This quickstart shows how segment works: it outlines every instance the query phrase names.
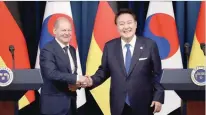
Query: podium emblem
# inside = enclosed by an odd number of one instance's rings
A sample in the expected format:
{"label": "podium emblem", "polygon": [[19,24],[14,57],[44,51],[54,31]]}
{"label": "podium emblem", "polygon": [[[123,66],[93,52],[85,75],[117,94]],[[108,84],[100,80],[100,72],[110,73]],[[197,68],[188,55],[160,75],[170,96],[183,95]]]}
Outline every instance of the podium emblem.
{"label": "podium emblem", "polygon": [[12,83],[13,79],[13,71],[12,73],[11,69],[4,67],[0,67],[0,87],[4,87],[8,86]]}
{"label": "podium emblem", "polygon": [[191,78],[194,84],[198,85],[199,86],[205,86],[206,84],[206,67],[204,66],[197,66],[196,68],[192,70],[191,74]]}

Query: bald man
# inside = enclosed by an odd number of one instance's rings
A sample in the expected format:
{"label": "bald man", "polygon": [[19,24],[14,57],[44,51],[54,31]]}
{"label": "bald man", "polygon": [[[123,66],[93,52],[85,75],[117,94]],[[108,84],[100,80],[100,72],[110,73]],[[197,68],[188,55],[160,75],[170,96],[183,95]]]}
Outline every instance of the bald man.
{"label": "bald man", "polygon": [[77,75],[77,67],[76,52],[73,46],[69,45],[72,35],[72,25],[69,21],[69,20],[63,17],[59,17],[55,22],[53,32],[55,36],[55,39],[48,43],[41,49],[40,56],[40,64],[41,72],[43,79],[44,83],[41,89],[41,114],[44,115],[76,115],[76,89],[80,87],[80,84],[82,87],[86,87],[86,84],[82,85],[83,81],[85,82],[87,79],[87,77]]}

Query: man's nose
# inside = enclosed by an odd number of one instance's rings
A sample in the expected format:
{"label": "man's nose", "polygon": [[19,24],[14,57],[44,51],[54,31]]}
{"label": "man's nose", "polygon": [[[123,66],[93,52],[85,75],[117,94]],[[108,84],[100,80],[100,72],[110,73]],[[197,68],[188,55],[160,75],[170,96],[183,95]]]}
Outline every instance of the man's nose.
{"label": "man's nose", "polygon": [[65,31],[64,34],[64,35],[68,35],[69,33],[69,31]]}
{"label": "man's nose", "polygon": [[124,26],[124,29],[128,29],[129,27],[128,23],[127,25],[126,23]]}
{"label": "man's nose", "polygon": [[66,31],[65,30],[65,34],[68,34],[70,32]]}

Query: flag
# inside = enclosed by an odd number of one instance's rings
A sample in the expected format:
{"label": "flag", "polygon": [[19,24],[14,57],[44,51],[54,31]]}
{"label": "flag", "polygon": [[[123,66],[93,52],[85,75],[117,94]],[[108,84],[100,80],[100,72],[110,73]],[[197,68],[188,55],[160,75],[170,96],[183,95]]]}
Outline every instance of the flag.
{"label": "flag", "polygon": [[[97,11],[92,37],[91,41],[88,55],[87,59],[86,68],[86,74],[89,75],[93,75],[96,71],[101,63],[101,59],[104,46],[106,42],[115,38],[119,37],[119,34],[117,30],[116,26],[114,22],[115,17],[115,13],[117,12],[116,2],[112,2],[100,1],[99,4]],[[110,83],[110,78],[109,78],[101,85],[92,90],[91,92],[97,103],[102,111],[104,115],[110,115],[109,95]],[[104,96],[101,95],[104,94]]]}
{"label": "flag", "polygon": [[186,21],[184,22],[186,25],[186,35],[185,37],[187,38],[185,38],[188,43],[191,44],[193,43],[194,34],[195,34],[196,25],[197,23],[196,24],[198,17],[199,11],[200,9],[201,1],[184,1],[186,2],[185,7],[186,5],[186,12],[185,10],[186,17]]}
{"label": "flag", "polygon": [[192,48],[190,55],[189,62],[189,68],[194,68],[198,66],[205,66],[206,62],[206,58],[203,52],[203,49],[205,52],[205,47],[204,49],[202,48],[201,50],[201,46],[205,45],[206,44],[205,37],[206,37],[205,34],[205,2],[202,2],[200,8],[199,14],[196,27],[196,31],[194,37]]}
{"label": "flag", "polygon": [[[90,44],[92,36],[93,29],[96,15],[97,10],[99,2],[100,1],[91,1],[87,2],[83,1],[71,1],[72,15],[74,20],[75,30],[79,48],[79,52],[81,63],[82,69],[82,73],[85,74],[86,72],[86,62],[88,54]],[[78,109],[78,115],[84,115],[82,114],[89,115],[101,115],[102,113],[100,109],[89,90],[85,90],[87,102],[85,105]]]}
{"label": "flag", "polygon": [[[196,28],[196,30],[194,36],[193,43],[189,59],[189,68],[196,68],[198,66],[206,66],[206,57],[204,53],[205,51],[205,43],[206,45],[205,36],[206,38],[205,31],[205,1],[202,1],[201,3],[199,12],[198,17]],[[192,101],[189,103],[187,103],[187,107],[188,107],[200,110],[197,112],[204,114],[205,110],[205,101]],[[198,95],[202,97],[205,96],[205,92],[197,92],[197,96]],[[202,82],[206,83],[204,78]],[[187,112],[190,112],[190,110],[187,110]]]}
{"label": "flag", "polygon": [[[35,68],[40,68],[39,65],[39,58],[40,50],[45,44],[54,39],[53,28],[55,20],[59,17],[64,17],[68,19],[72,24],[72,38],[70,42],[70,46],[71,45],[76,49],[77,63],[78,67],[77,72],[79,75],[82,75],[82,71],[80,61],[78,47],[76,38],[74,25],[73,22],[71,7],[70,2],[55,2],[51,1],[53,2],[47,2],[45,10],[44,19],[42,27],[42,31],[40,40],[39,45],[39,50],[38,48],[36,63]],[[81,90],[77,90],[77,109],[86,103],[85,90],[84,88],[79,89]]]}
{"label": "flag", "polygon": [[184,52],[185,48],[184,45],[186,42],[190,44],[192,44],[192,43],[194,36],[196,25],[198,15],[200,7],[200,5],[201,1],[175,1],[177,2],[173,2],[174,7],[174,11],[176,23],[179,37],[179,41],[182,57],[184,68],[187,68],[187,56],[184,55],[185,51]]}
{"label": "flag", "polygon": [[[180,49],[176,27],[176,23],[175,22],[173,9],[172,2],[150,2],[147,15],[144,32],[143,34],[144,36],[153,40],[156,42],[158,47],[163,69],[168,68],[183,68],[182,63]],[[165,103],[163,104],[161,112],[155,114],[158,115],[166,115],[173,111],[174,110],[180,107],[181,103],[181,100],[179,96],[173,91],[167,91],[166,89],[165,94]]]}
{"label": "flag", "polygon": [[93,33],[94,22],[99,2],[100,1],[87,1],[89,2],[81,1],[71,1],[71,5],[73,16],[75,27],[76,35],[77,39],[79,39],[78,43],[80,52],[79,51],[81,63],[82,68],[82,72],[85,73],[86,69],[86,63],[89,47],[91,41],[92,31]]}
{"label": "flag", "polygon": [[[23,69],[30,68],[30,64],[28,54],[26,43],[22,32],[21,32],[19,19],[19,15],[17,11],[17,5],[14,1],[13,4],[11,1],[10,3],[0,2],[0,17],[1,15],[0,22],[0,26],[1,24],[0,31],[0,36],[1,34],[0,41],[1,39],[0,46],[1,49],[0,56],[4,62],[3,66],[7,66],[8,68],[12,68],[12,58],[10,53],[8,49],[9,45],[14,45],[15,49],[15,65],[17,69]],[[31,91],[27,91],[25,95],[20,99],[18,103],[19,105],[19,109],[21,109],[33,102],[35,100],[35,96],[34,91],[30,90]]]}

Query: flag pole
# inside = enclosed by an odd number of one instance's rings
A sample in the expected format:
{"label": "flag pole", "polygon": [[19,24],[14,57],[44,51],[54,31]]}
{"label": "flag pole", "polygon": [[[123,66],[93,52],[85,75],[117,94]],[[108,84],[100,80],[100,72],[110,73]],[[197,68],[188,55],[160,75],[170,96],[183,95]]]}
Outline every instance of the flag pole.
{"label": "flag pole", "polygon": [[190,44],[189,43],[185,43],[184,45],[185,49],[185,53],[187,64],[186,63],[187,67],[188,69],[189,62],[189,58],[190,48]]}

